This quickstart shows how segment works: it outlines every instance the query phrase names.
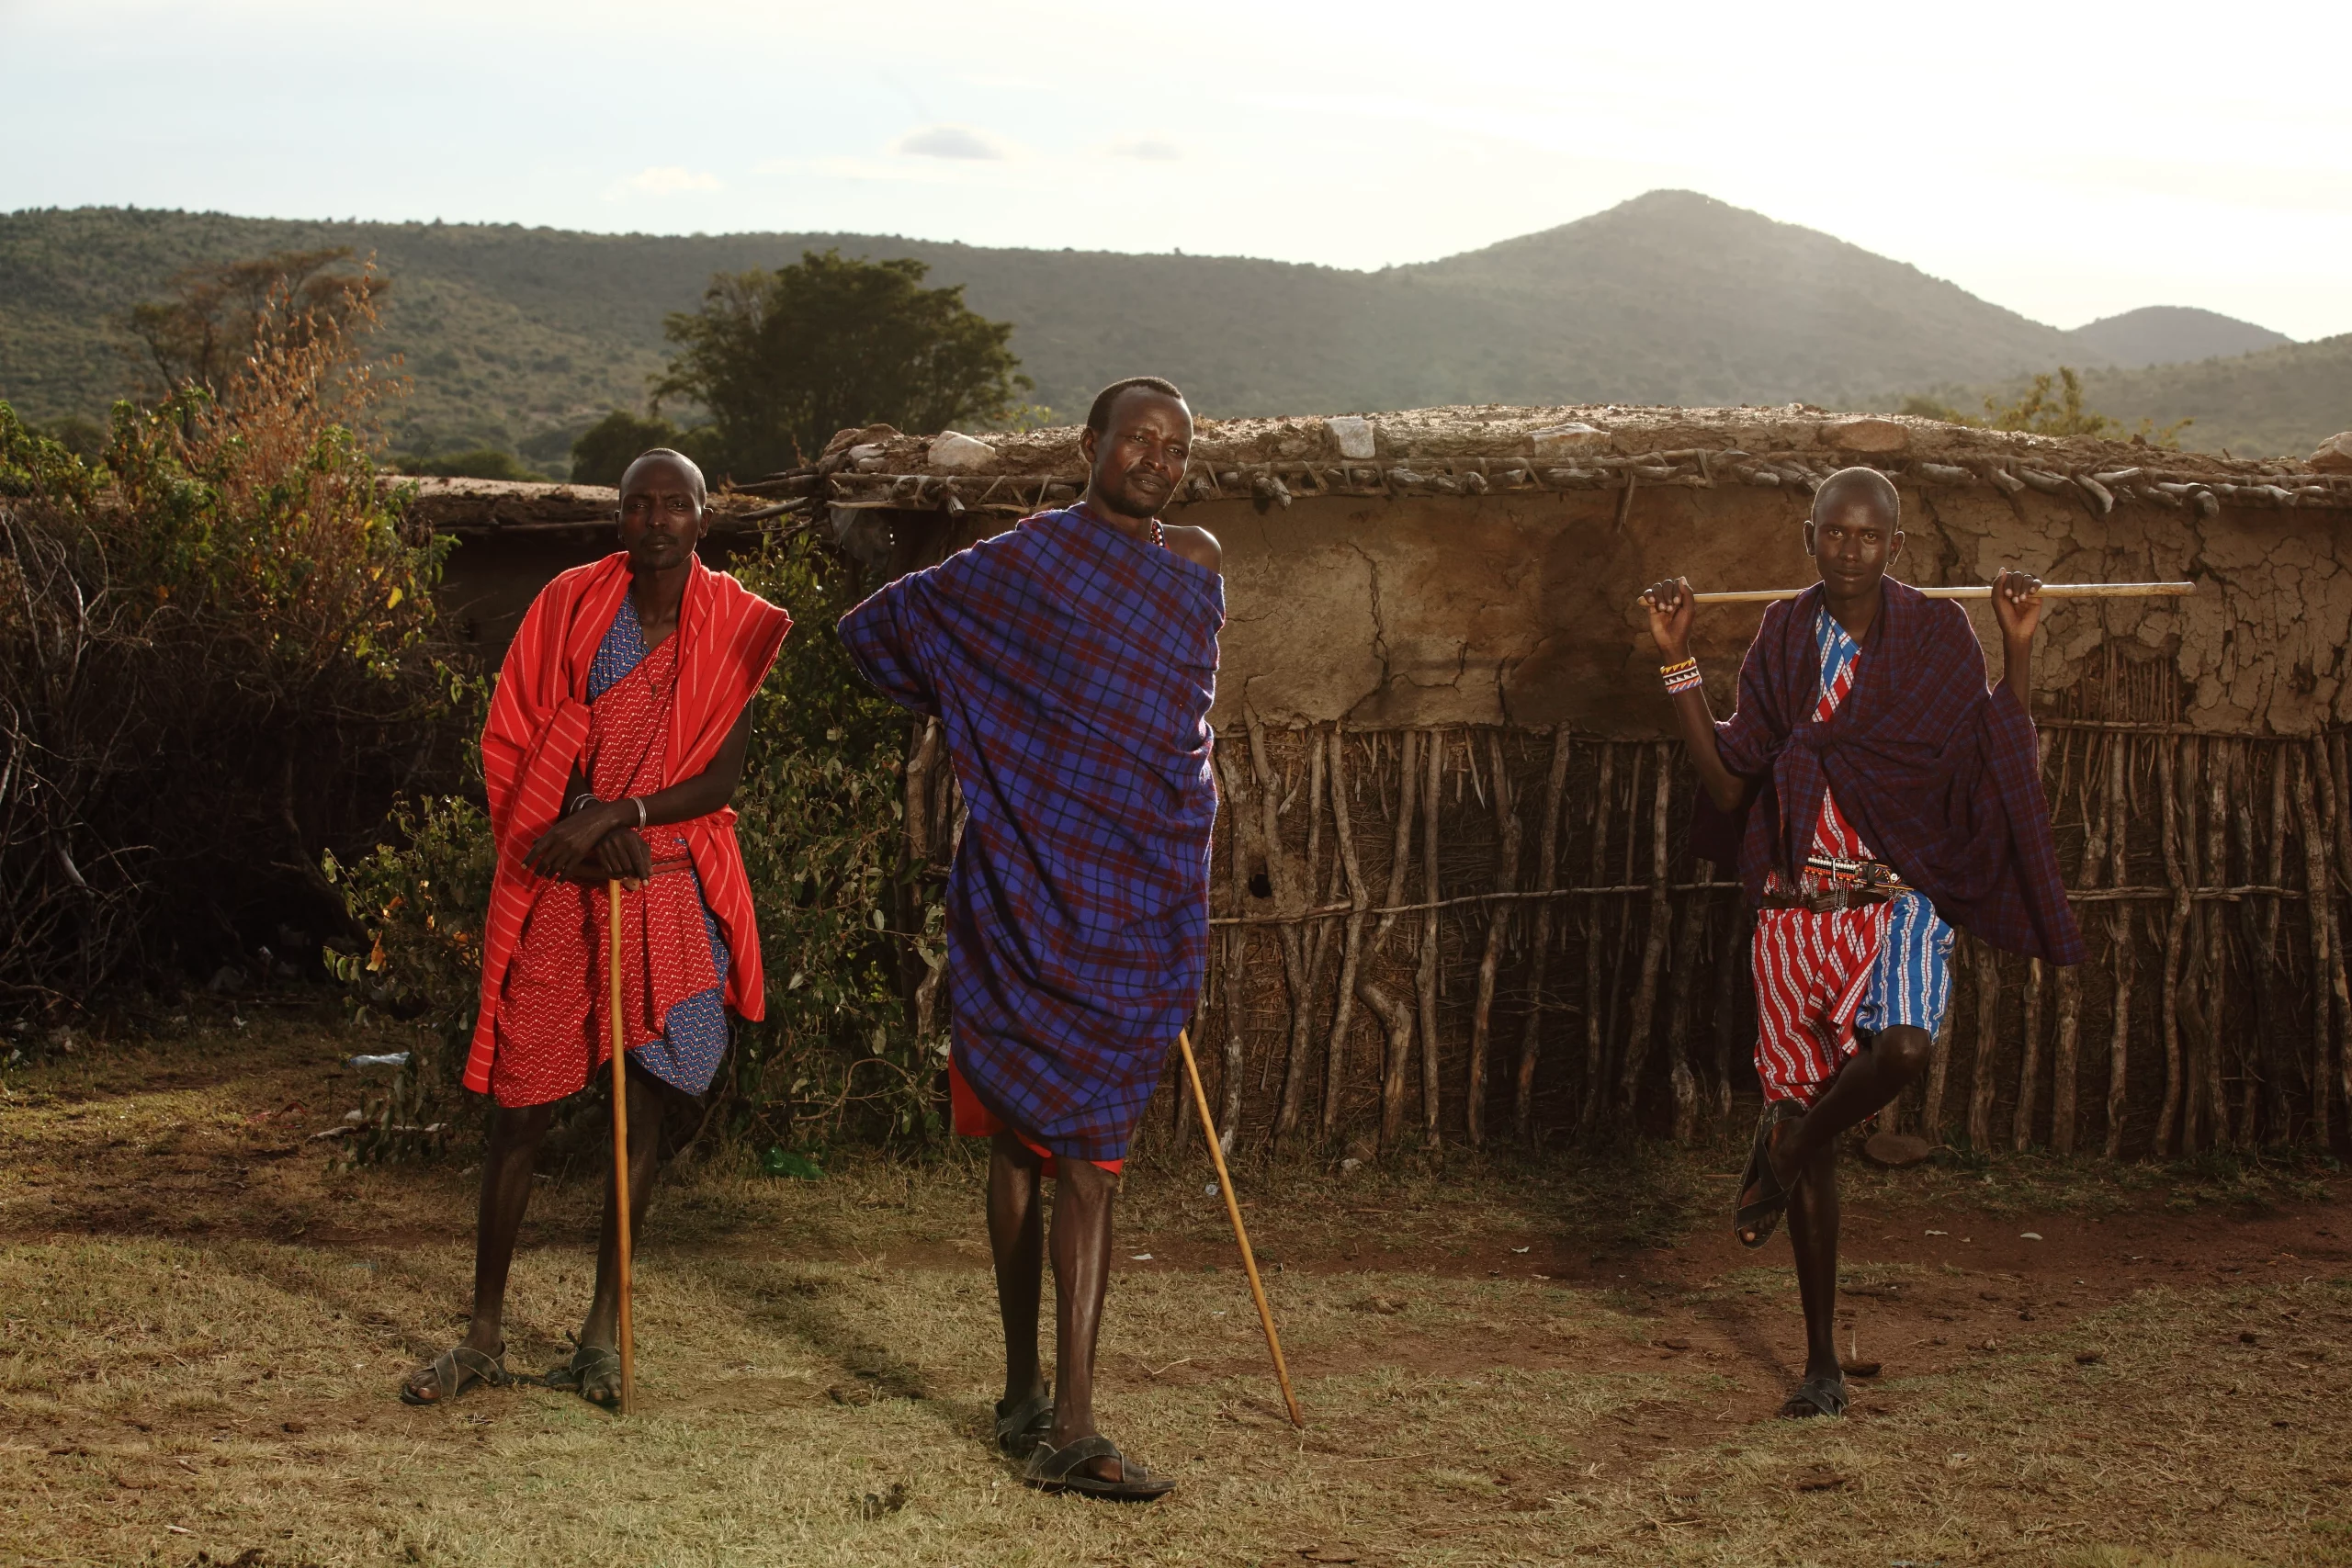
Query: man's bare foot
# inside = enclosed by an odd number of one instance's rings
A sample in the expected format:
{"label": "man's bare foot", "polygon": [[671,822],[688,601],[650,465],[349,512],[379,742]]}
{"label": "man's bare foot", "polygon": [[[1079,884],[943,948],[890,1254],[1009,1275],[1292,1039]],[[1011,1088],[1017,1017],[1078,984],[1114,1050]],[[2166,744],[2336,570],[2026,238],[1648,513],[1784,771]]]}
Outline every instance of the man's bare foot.
{"label": "man's bare foot", "polygon": [[1818,1416],[1843,1417],[1849,1403],[1843,1371],[1832,1360],[1826,1372],[1809,1361],[1804,1382],[1777,1412],[1781,1418],[1801,1419]]}
{"label": "man's bare foot", "polygon": [[548,1386],[575,1391],[586,1401],[604,1409],[616,1409],[620,1402],[622,1383],[621,1362],[616,1347],[581,1342],[566,1364],[547,1375]]}

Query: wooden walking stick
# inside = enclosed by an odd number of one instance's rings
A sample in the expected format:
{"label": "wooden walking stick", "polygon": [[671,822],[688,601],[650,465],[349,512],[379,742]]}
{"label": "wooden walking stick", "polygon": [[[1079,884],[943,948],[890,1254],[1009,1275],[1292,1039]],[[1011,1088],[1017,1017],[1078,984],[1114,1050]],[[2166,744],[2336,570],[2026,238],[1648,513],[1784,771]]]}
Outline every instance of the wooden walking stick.
{"label": "wooden walking stick", "polygon": [[621,972],[623,919],[621,882],[608,879],[609,938],[609,1000],[612,1072],[612,1110],[616,1233],[617,1335],[621,1371],[619,1413],[625,1416],[632,1410],[634,1372],[628,1146]]}
{"label": "wooden walking stick", "polygon": [[[2039,592],[2045,598],[2128,598],[2184,596],[2195,593],[2195,584],[2187,581],[2113,583],[2044,583]],[[1808,590],[1804,588],[1692,592],[1691,597],[1695,604],[1747,604],[1794,599]],[[1989,585],[1922,587],[1918,591],[1924,597],[1939,599],[1989,599],[1993,591]]]}
{"label": "wooden walking stick", "polygon": [[1291,1384],[1277,1332],[1217,1136],[1216,1125],[1186,1032],[1180,1031],[1179,1043],[1197,1111],[1210,1149],[1210,1153],[1289,1416],[1295,1427],[1304,1429],[1304,1417]]}

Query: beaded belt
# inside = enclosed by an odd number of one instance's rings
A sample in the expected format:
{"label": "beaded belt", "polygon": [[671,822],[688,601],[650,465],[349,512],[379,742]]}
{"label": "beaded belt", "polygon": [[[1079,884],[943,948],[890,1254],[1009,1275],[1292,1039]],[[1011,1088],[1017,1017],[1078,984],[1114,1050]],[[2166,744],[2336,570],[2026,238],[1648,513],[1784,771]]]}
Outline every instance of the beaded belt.
{"label": "beaded belt", "polygon": [[1873,861],[1815,855],[1808,857],[1804,864],[1805,871],[1822,874],[1841,886],[1867,890],[1883,890],[1891,893],[1905,890],[1899,873],[1891,865]]}
{"label": "beaded belt", "polygon": [[1767,890],[1760,907],[1770,909],[1802,909],[1817,913],[1873,907],[1910,890],[1892,865],[1873,861],[1815,855],[1805,860],[1804,870],[1828,881],[1832,886],[1809,891]]}

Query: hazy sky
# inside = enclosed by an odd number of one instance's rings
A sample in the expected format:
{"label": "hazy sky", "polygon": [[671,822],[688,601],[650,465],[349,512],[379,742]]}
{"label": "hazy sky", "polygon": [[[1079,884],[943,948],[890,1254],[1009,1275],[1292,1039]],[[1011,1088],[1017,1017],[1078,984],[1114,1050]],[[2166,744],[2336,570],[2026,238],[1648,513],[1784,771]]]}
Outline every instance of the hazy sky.
{"label": "hazy sky", "polygon": [[0,0],[0,209],[120,203],[280,216],[497,220],[611,231],[845,230],[1012,245],[1245,254],[1356,267],[1431,258],[1567,221],[1656,186],[1686,187],[1841,236],[2060,327],[2156,302],[2205,306],[2307,339],[2352,330],[2352,93],[2343,86],[2352,6],[2261,0],[2222,6],[1817,4],[1804,6],[1250,1],[1082,6],[1046,0],[843,4],[492,0],[356,5],[285,0]]}

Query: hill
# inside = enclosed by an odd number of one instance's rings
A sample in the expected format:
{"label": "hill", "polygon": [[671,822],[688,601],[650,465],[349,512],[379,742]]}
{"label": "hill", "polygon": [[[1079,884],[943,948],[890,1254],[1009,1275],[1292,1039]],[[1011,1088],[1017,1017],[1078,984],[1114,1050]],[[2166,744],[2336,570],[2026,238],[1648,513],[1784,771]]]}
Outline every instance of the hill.
{"label": "hill", "polygon": [[2226,449],[2238,456],[2307,456],[2331,435],[2352,428],[2352,333],[2230,357],[2131,369],[2088,371],[2085,375],[2086,405],[2133,423],[2144,417],[2162,426],[2188,417],[2197,422],[2183,434],[2183,445],[2207,452]]}
{"label": "hill", "polygon": [[1909,267],[1825,235],[1687,192],[1657,191],[1579,221],[1437,262],[1370,273],[1243,258],[997,249],[885,237],[833,234],[607,235],[508,226],[301,221],[107,208],[0,214],[0,393],[35,420],[99,411],[132,380],[121,318],[182,267],[300,247],[349,244],[391,276],[383,346],[403,355],[415,389],[393,415],[394,442],[412,450],[499,446],[559,468],[571,435],[610,406],[637,406],[663,354],[662,316],[692,306],[713,272],[785,265],[810,247],[928,262],[933,282],[964,284],[973,308],[1018,324],[1013,342],[1044,404],[1067,417],[1104,380],[1144,368],[1173,377],[1207,413],[1319,412],[1475,401],[1817,402],[1857,407],[1919,386],[1992,382],[2085,356],[2075,340]]}
{"label": "hill", "polygon": [[2212,311],[2185,307],[2155,306],[2098,320],[2066,333],[2085,362],[2130,368],[2244,355],[2289,344],[2292,340],[2279,333]]}

